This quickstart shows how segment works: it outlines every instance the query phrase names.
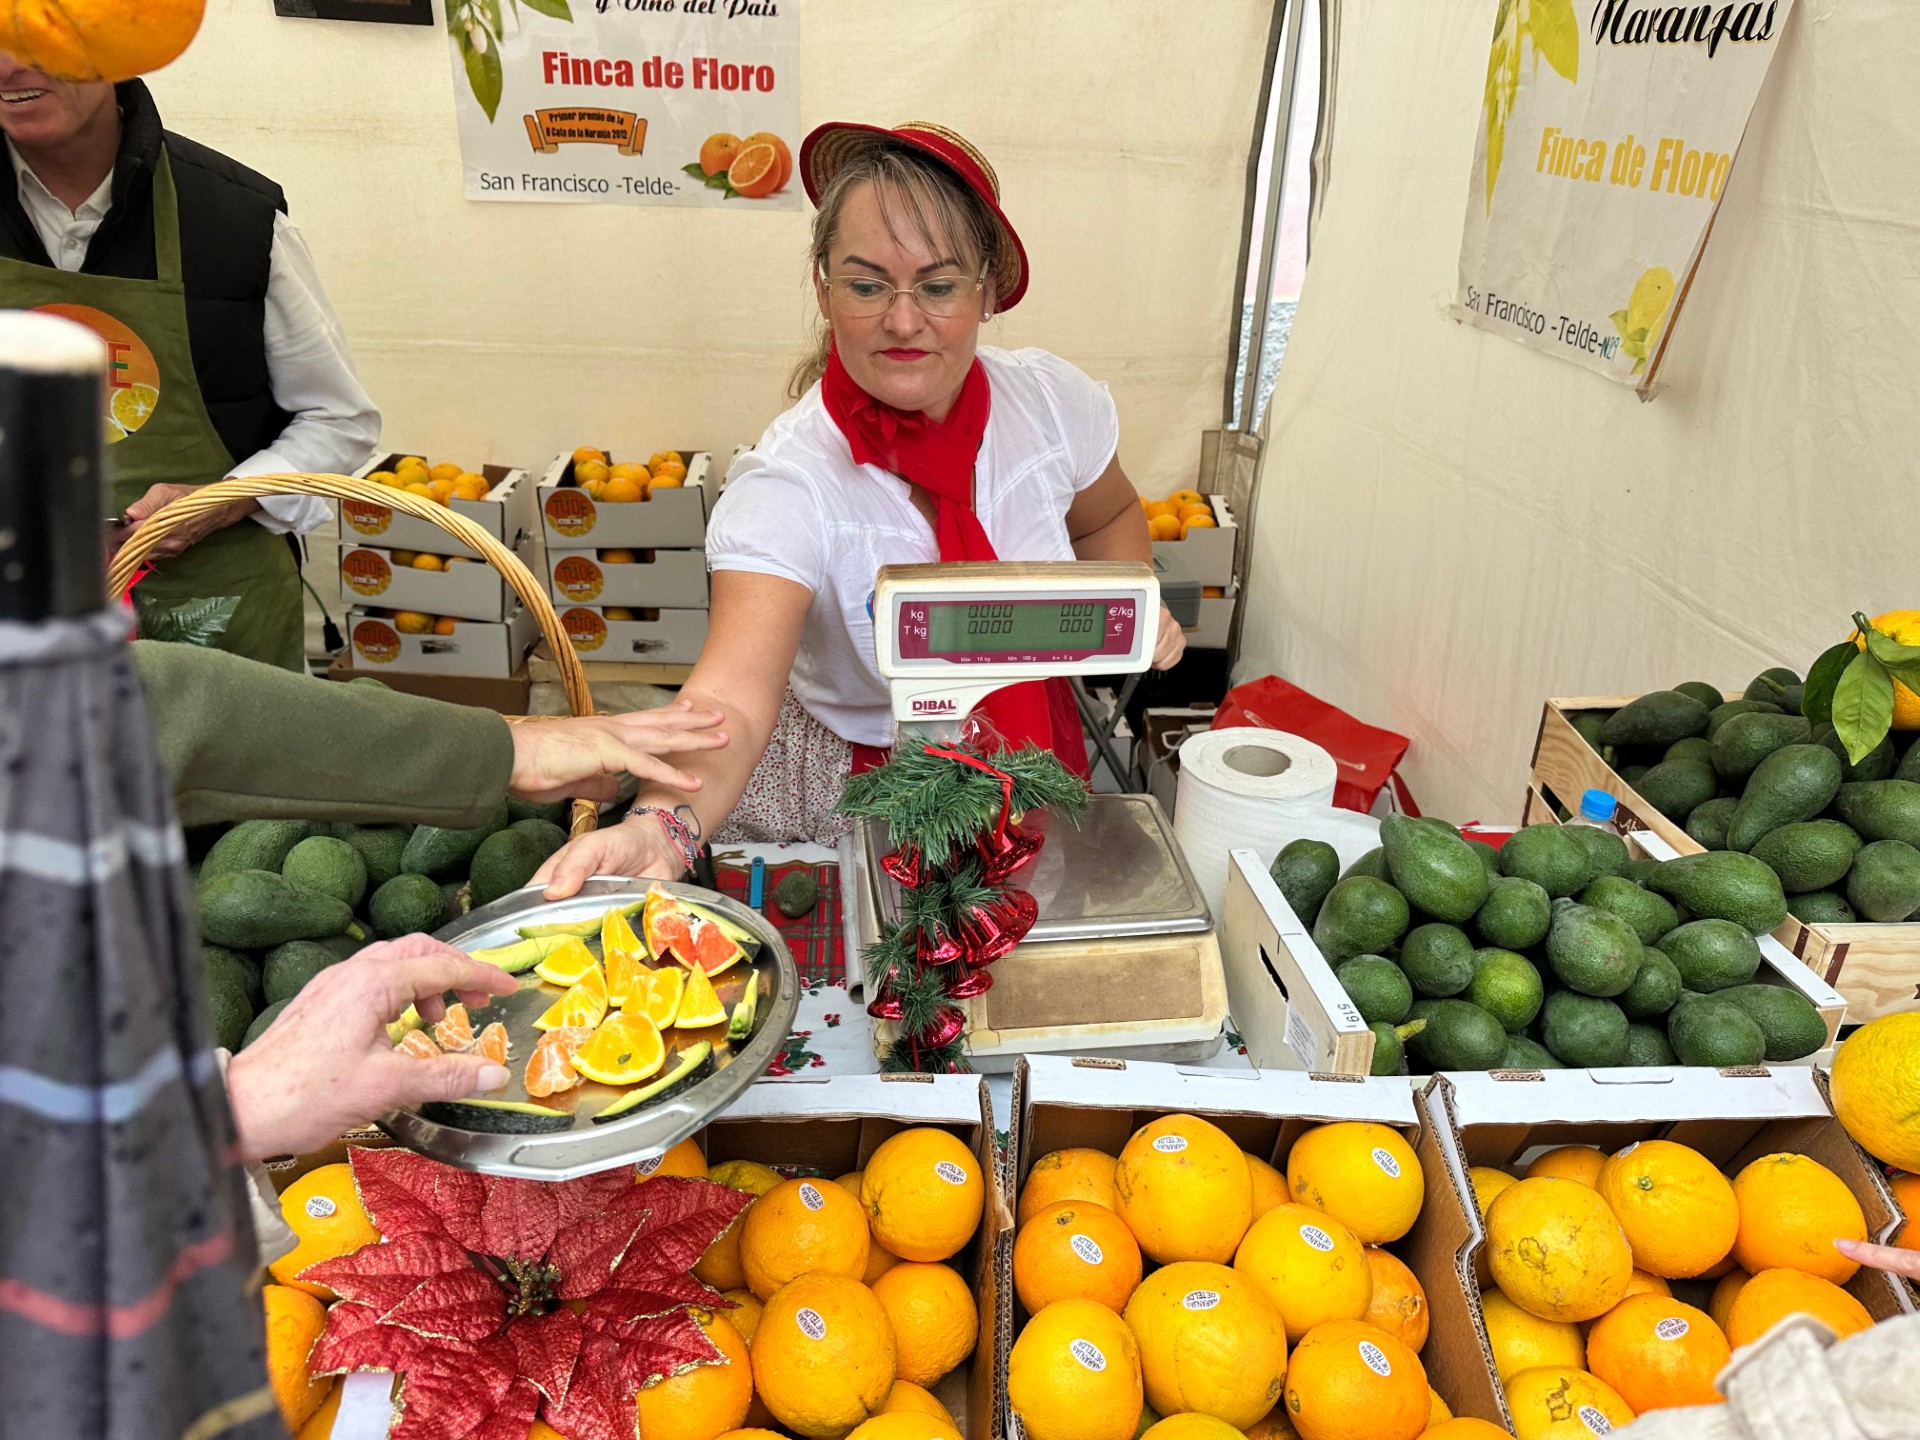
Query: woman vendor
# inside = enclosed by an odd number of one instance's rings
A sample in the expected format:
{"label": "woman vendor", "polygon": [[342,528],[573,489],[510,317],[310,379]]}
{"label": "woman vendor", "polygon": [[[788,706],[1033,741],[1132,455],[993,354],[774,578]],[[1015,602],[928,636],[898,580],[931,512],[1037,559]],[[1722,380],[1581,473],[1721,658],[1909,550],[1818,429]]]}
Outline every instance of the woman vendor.
{"label": "woman vendor", "polygon": [[[704,840],[832,842],[847,827],[834,810],[847,775],[882,762],[895,730],[875,651],[870,604],[877,570],[891,564],[996,560],[1149,561],[1150,537],[1135,490],[1117,462],[1118,414],[1104,386],[1044,350],[1005,351],[979,345],[981,323],[1019,302],[1029,283],[1024,250],[999,206],[995,172],[965,138],[928,122],[883,128],[839,122],[817,128],[800,148],[800,172],[815,207],[811,275],[825,327],[819,350],[794,376],[797,400],[735,465],[708,529],[712,603],[709,637],[682,694],[700,708],[725,711],[733,744],[685,762],[704,781],[698,794],[645,784],[626,822],[577,839],[541,872],[557,899],[595,872],[672,878],[688,868]],[[1065,680],[1013,685],[980,707],[1005,743],[1049,746],[1079,775],[1088,773],[1080,722]],[[1163,608],[1152,661],[1156,669],[1175,664],[1185,636]]]}

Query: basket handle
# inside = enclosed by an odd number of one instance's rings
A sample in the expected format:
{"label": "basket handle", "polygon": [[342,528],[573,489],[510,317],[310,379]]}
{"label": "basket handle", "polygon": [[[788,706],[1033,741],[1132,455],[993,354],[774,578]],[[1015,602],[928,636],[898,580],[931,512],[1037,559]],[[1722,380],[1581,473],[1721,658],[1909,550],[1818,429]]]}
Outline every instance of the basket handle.
{"label": "basket handle", "polygon": [[[474,550],[500,573],[535,618],[555,662],[570,712],[576,717],[594,714],[594,705],[581,662],[548,596],[513,551],[464,515],[418,495],[362,479],[334,474],[278,473],[226,479],[202,486],[168,504],[141,525],[114,556],[108,583],[111,596],[123,594],[131,578],[158,544],[184,523],[239,500],[279,494],[313,495],[384,506],[432,524]],[[591,801],[573,800],[569,832],[577,836],[594,828],[598,811]]]}

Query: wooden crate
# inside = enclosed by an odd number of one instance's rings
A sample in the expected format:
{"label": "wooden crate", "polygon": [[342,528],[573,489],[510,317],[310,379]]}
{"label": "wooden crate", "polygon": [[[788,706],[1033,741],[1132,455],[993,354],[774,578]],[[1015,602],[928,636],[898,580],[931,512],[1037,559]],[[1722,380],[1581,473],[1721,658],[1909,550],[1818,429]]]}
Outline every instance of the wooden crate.
{"label": "wooden crate", "polygon": [[[1891,1013],[1920,1010],[1920,923],[1804,924],[1790,915],[1773,933],[1783,946],[1846,998],[1848,1023],[1857,1024]],[[1573,728],[1569,716],[1582,710],[1617,709],[1636,697],[1584,697],[1547,700],[1534,752],[1525,822],[1554,818],[1542,799],[1551,799],[1575,813],[1583,790],[1594,787],[1613,793],[1619,804],[1616,821],[1624,831],[1651,831],[1681,855],[1700,853],[1703,847],[1634,791]]]}

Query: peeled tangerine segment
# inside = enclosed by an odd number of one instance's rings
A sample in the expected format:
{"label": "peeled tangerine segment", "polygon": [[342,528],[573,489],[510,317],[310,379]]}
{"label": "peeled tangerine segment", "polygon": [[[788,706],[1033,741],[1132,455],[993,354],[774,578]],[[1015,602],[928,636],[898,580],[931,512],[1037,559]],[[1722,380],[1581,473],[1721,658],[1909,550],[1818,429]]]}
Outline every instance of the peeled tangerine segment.
{"label": "peeled tangerine segment", "polygon": [[572,1058],[594,1033],[589,1026],[555,1028],[546,1032],[537,1045],[526,1069],[525,1084],[529,1096],[540,1098],[575,1088],[583,1083],[583,1076],[573,1067]]}
{"label": "peeled tangerine segment", "polygon": [[646,1016],[625,1012],[616,1012],[605,1019],[591,1037],[572,1057],[574,1069],[589,1078],[610,1085],[631,1085],[647,1079],[660,1069],[666,1059],[666,1047],[657,1027]]}
{"label": "peeled tangerine segment", "polygon": [[608,1010],[608,990],[604,974],[596,962],[588,973],[534,1022],[535,1028],[549,1030],[567,1026],[594,1026],[601,1022]]}
{"label": "peeled tangerine segment", "polygon": [[541,979],[556,985],[570,986],[580,982],[590,970],[598,969],[598,963],[582,939],[567,936],[566,940],[535,967],[535,972]]}
{"label": "peeled tangerine segment", "polygon": [[665,1029],[675,1025],[689,972],[670,966],[657,969],[642,970],[628,994],[626,1008],[646,1015],[658,1028]]}
{"label": "peeled tangerine segment", "polygon": [[725,1023],[727,1017],[725,1009],[706,973],[696,969],[688,972],[683,994],[673,1023],[676,1028],[702,1028]]}

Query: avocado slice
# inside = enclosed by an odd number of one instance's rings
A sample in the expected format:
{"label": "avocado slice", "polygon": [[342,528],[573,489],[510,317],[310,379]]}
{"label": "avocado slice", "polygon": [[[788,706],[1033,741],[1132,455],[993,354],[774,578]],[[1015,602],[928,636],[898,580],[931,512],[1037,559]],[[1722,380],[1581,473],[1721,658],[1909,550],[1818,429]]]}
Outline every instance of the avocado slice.
{"label": "avocado slice", "polygon": [[529,1102],[468,1099],[457,1102],[427,1102],[419,1109],[423,1117],[435,1123],[476,1132],[508,1134],[537,1134],[563,1131],[573,1127],[573,1114]]}
{"label": "avocado slice", "polygon": [[[601,932],[604,913],[600,916],[573,922],[552,922],[518,927],[517,932],[524,940],[571,937],[585,939],[597,938]],[[629,918],[639,913],[645,904],[643,900],[630,905],[618,907],[619,913]]]}
{"label": "avocado slice", "polygon": [[728,1023],[726,1034],[729,1040],[743,1040],[750,1034],[756,1014],[759,975],[757,971],[750,975],[742,997],[736,1004]]}
{"label": "avocado slice", "polygon": [[512,943],[471,952],[473,958],[495,965],[511,974],[522,973],[531,969],[545,959],[565,942],[566,936],[553,936],[526,938]]}
{"label": "avocado slice", "polygon": [[412,1031],[422,1028],[426,1023],[415,1006],[409,1005],[400,1017],[386,1026],[390,1044],[397,1045]]}
{"label": "avocado slice", "polygon": [[713,1049],[711,1042],[702,1040],[681,1053],[670,1069],[649,1083],[630,1091],[594,1115],[593,1123],[602,1123],[624,1117],[646,1103],[662,1096],[668,1091],[691,1079],[710,1063]]}

